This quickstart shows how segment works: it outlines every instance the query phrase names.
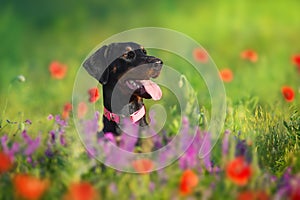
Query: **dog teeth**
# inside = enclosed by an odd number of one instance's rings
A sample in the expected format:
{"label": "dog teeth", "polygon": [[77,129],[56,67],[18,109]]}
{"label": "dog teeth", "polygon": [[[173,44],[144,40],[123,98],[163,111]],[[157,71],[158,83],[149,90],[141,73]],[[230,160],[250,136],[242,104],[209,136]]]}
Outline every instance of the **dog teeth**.
{"label": "dog teeth", "polygon": [[132,80],[127,81],[130,83],[128,84],[130,84],[136,88],[139,88],[141,86],[134,81]]}
{"label": "dog teeth", "polygon": [[132,80],[128,80],[127,83],[128,83],[132,86],[133,86],[132,90],[133,88],[137,89],[141,87],[141,85]]}

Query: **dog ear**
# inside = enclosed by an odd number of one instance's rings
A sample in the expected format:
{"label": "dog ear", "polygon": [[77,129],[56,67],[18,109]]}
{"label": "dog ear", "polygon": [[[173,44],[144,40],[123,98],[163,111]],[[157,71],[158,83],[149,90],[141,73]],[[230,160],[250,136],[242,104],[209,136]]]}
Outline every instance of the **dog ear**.
{"label": "dog ear", "polygon": [[105,45],[99,49],[84,61],[83,66],[91,76],[98,80],[101,84],[105,85],[108,81],[109,76],[109,72],[107,60],[107,54],[106,56],[107,50],[107,46]]}

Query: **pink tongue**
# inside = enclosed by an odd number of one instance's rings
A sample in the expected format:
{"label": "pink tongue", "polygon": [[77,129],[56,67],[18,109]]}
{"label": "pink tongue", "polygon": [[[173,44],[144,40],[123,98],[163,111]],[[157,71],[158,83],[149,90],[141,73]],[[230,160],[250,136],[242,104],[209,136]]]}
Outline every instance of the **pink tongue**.
{"label": "pink tongue", "polygon": [[157,84],[150,80],[142,80],[139,82],[141,82],[145,89],[148,94],[151,95],[152,99],[155,100],[159,100],[162,96],[162,92],[160,88]]}

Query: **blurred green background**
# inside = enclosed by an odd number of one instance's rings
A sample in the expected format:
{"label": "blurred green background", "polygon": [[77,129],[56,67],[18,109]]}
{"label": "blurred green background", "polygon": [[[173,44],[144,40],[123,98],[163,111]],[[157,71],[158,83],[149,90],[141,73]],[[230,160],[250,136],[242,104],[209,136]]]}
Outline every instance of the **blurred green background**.
{"label": "blurred green background", "polygon": [[[104,1],[94,0],[88,1],[82,0],[72,1],[62,0],[44,1],[38,0],[18,1],[0,0],[0,36],[1,40],[0,57],[1,72],[0,77],[0,109],[4,107],[6,99],[8,99],[7,118],[15,119],[20,111],[24,112],[26,116],[45,116],[49,113],[56,113],[61,112],[63,104],[71,100],[73,84],[77,70],[83,60],[92,49],[101,42],[112,35],[133,28],[150,26],[170,28],[179,31],[192,37],[206,49],[219,68],[231,68],[234,73],[234,81],[225,85],[228,98],[237,103],[242,99],[254,96],[258,96],[261,102],[270,104],[282,100],[280,89],[282,85],[291,85],[298,94],[295,100],[299,101],[299,76],[291,62],[291,55],[300,52],[300,17],[299,13],[300,1],[296,0],[262,1],[241,1],[237,0],[227,1],[208,0],[202,1],[197,0],[183,1],[176,0],[156,1]],[[62,80],[52,80],[48,72],[49,62],[57,60],[68,65],[68,73],[66,78]],[[257,63],[253,64],[240,59],[240,52],[245,49],[253,49],[258,53],[259,59]],[[8,91],[9,84],[18,74],[23,74],[26,78],[26,82],[22,84],[14,82],[12,88]]]}

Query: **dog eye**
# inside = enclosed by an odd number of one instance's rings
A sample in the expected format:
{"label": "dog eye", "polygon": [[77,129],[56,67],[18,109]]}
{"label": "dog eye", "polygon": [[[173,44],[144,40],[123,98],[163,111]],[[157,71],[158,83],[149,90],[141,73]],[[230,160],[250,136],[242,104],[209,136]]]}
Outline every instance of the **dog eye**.
{"label": "dog eye", "polygon": [[126,59],[132,59],[136,56],[135,55],[134,51],[130,51],[126,53],[122,56]]}
{"label": "dog eye", "polygon": [[147,51],[144,49],[142,49],[142,52],[145,54],[147,54]]}

